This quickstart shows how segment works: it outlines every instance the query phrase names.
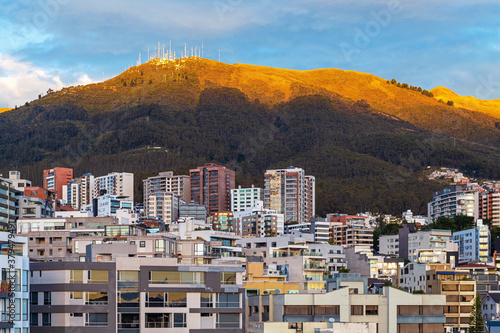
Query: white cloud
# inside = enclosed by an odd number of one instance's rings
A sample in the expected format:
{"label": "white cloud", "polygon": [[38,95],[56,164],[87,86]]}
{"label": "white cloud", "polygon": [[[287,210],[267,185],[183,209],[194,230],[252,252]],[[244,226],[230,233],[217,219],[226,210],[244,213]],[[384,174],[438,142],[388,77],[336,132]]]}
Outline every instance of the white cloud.
{"label": "white cloud", "polygon": [[11,107],[22,105],[37,98],[39,94],[45,94],[48,89],[58,90],[65,86],[73,85],[88,84],[94,82],[87,74],[80,74],[75,81],[69,84],[64,83],[61,78],[61,73],[55,71],[45,70],[36,66],[29,62],[23,62],[11,56],[0,53],[0,107]]}

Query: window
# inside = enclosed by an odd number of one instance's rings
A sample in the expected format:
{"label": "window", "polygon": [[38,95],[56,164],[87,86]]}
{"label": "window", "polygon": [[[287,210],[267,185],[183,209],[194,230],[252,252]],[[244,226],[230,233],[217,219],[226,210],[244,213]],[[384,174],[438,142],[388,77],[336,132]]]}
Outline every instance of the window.
{"label": "window", "polygon": [[31,313],[30,316],[30,326],[39,326],[39,318],[38,313]]}
{"label": "window", "polygon": [[205,272],[188,272],[166,271],[150,271],[150,277],[149,282],[153,284],[205,284]]}
{"label": "window", "polygon": [[378,306],[374,305],[366,305],[365,310],[365,314],[368,315],[378,315]]}
{"label": "window", "polygon": [[146,247],[146,242],[144,241],[140,241],[140,247],[142,248]]}
{"label": "window", "polygon": [[83,299],[83,292],[71,292],[70,295],[70,299]]}
{"label": "window", "polygon": [[51,305],[51,292],[44,292],[44,305]]}
{"label": "window", "polygon": [[138,292],[118,292],[117,295],[117,299],[118,307],[139,307],[140,297],[140,293]]}
{"label": "window", "polygon": [[108,293],[106,292],[86,292],[86,297],[85,304],[88,305],[103,305],[108,304]]}
{"label": "window", "polygon": [[213,300],[212,293],[201,293],[200,298],[201,307],[213,308]]}
{"label": "window", "polygon": [[217,298],[216,307],[239,307],[240,305],[239,298],[239,294],[237,293],[219,293],[218,295],[217,293]]}
{"label": "window", "polygon": [[42,313],[42,326],[51,326],[51,313]]}
{"label": "window", "polygon": [[170,327],[170,314],[164,313],[146,313],[145,316],[145,324],[146,328],[166,328]]}
{"label": "window", "polygon": [[31,295],[30,298],[30,304],[33,305],[38,305],[38,292],[31,292],[30,295]]}
{"label": "window", "polygon": [[118,328],[121,329],[131,328],[135,328],[139,329],[140,325],[139,316],[139,314],[133,313],[118,313]]}
{"label": "window", "polygon": [[187,293],[185,292],[168,292],[167,295],[167,306],[170,307],[186,307],[187,305]]}
{"label": "window", "polygon": [[165,242],[162,238],[161,240],[155,240],[155,252],[157,252],[161,253],[165,252]]}
{"label": "window", "polygon": [[70,273],[70,283],[83,283],[83,270],[71,270]]}
{"label": "window", "polygon": [[218,313],[217,316],[216,328],[239,328],[240,326],[240,315],[238,314],[226,313]]}
{"label": "window", "polygon": [[166,306],[166,302],[165,293],[163,292],[150,292],[146,293],[146,301],[145,306],[148,307],[164,307]]}
{"label": "window", "polygon": [[133,292],[133,291],[138,292],[139,290],[139,272],[137,271],[118,271],[118,276],[117,287],[118,291],[122,291],[122,292],[126,291]]}
{"label": "window", "polygon": [[363,306],[361,305],[352,305],[351,308],[351,315],[363,315]]}
{"label": "window", "polygon": [[174,328],[179,327],[187,327],[186,320],[186,314],[184,313],[174,313],[173,316],[174,317],[173,326]]}
{"label": "window", "polygon": [[221,272],[221,284],[225,285],[229,285],[236,284],[236,273],[234,272]]}
{"label": "window", "polygon": [[108,315],[105,313],[86,313],[85,320],[85,326],[107,326],[108,322]]}
{"label": "window", "polygon": [[89,270],[88,273],[88,283],[108,283],[108,271],[104,270]]}

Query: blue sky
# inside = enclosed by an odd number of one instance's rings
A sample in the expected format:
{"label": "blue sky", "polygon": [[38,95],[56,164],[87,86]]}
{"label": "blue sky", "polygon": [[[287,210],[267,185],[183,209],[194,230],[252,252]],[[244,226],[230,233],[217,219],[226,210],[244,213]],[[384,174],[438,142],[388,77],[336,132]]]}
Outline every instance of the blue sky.
{"label": "blue sky", "polygon": [[302,70],[321,68],[336,68],[366,72],[388,79],[392,78],[428,89],[443,85],[462,95],[471,95],[486,99],[500,99],[500,5],[499,1],[361,0],[354,1],[334,0],[176,0],[85,0],[0,0],[0,107],[12,107],[33,99],[50,88],[59,89],[64,86],[96,82],[117,75],[136,62],[140,52],[143,60],[147,58],[148,47],[152,53],[159,43],[167,45],[171,41],[173,50],[180,54],[186,42],[189,47],[204,44],[204,57],[217,60],[229,63],[244,63]]}

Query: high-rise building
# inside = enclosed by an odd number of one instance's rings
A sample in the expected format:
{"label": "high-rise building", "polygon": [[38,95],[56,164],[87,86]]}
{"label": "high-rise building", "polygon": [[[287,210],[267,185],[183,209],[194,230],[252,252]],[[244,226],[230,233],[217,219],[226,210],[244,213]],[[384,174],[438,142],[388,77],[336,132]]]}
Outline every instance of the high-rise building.
{"label": "high-rise building", "polygon": [[265,187],[264,194],[264,208],[274,210],[278,213],[285,214],[285,221],[295,221],[301,223],[310,223],[315,214],[315,178],[312,176],[306,176],[305,171],[301,168],[290,167],[286,169],[267,170],[264,176]]}
{"label": "high-rise building", "polygon": [[434,222],[438,217],[443,216],[453,217],[460,214],[475,217],[475,210],[477,202],[476,198],[477,196],[477,185],[471,184],[468,186],[456,185],[433,194],[433,200],[428,203],[428,215],[429,223]]}
{"label": "high-rise building", "polygon": [[452,238],[453,241],[458,244],[459,262],[463,263],[472,262],[487,262],[489,256],[490,234],[488,226],[482,224],[482,220],[478,220],[477,226],[473,228],[456,232],[453,233]]}
{"label": "high-rise building", "polygon": [[496,226],[500,226],[500,189],[495,191],[481,192],[477,194],[478,196],[478,210],[477,219],[491,219],[491,225]]}
{"label": "high-rise building", "polygon": [[11,181],[0,177],[0,223],[11,224],[16,222],[17,217],[18,219],[18,214],[16,211],[17,205],[16,190],[13,185]]}
{"label": "high-rise building", "polygon": [[30,328],[29,316],[30,312],[29,305],[29,286],[29,264],[27,238],[18,236],[14,237],[8,232],[2,231],[0,234],[0,267],[1,271],[0,296],[0,301],[1,305],[0,312],[1,320],[0,325],[2,332],[29,332]]}
{"label": "high-rise building", "polygon": [[80,207],[82,207],[91,204],[94,197],[94,190],[95,178],[92,174],[88,173],[83,175],[80,178]]}
{"label": "high-rise building", "polygon": [[[180,197],[180,199],[187,203],[191,202],[190,183],[190,177],[186,175],[174,175],[172,171],[158,173],[160,174],[143,180],[144,209],[146,213],[149,211],[149,199],[153,194],[160,193],[173,193]],[[157,216],[155,215],[147,215],[150,216]]]}
{"label": "high-rise building", "polygon": [[62,199],[74,209],[79,210],[81,206],[81,201],[80,203],[81,195],[81,180],[77,178],[71,181],[70,181],[68,185],[64,185],[63,188]]}
{"label": "high-rise building", "polygon": [[195,169],[190,169],[191,193],[191,200],[196,203],[206,205],[208,210],[208,214],[211,215],[218,211],[229,211],[231,207],[230,190],[235,187],[235,172],[223,166],[211,163],[204,165]]}
{"label": "high-rise building", "polygon": [[106,194],[110,195],[114,195],[123,197],[127,197],[133,200],[134,196],[134,174],[122,172],[123,173],[114,172],[104,176],[95,177],[94,188],[94,193],[93,198],[95,198]]}
{"label": "high-rise building", "polygon": [[240,186],[236,189],[231,189],[231,209],[234,213],[238,212],[242,212],[249,209],[252,209],[255,205],[257,201],[263,201],[264,195],[264,189],[256,187],[255,188],[253,184],[251,188],[243,188]]}
{"label": "high-rise building", "polygon": [[63,194],[62,186],[70,184],[69,183],[73,178],[73,169],[69,168],[56,167],[52,169],[47,169],[43,171],[43,188],[47,190],[54,191],[56,194],[57,198],[62,198]]}
{"label": "high-rise building", "polygon": [[175,221],[179,218],[179,206],[184,203],[180,196],[174,193],[166,192],[158,192],[149,194],[147,210],[145,210],[147,217],[156,217],[160,219],[167,224],[170,224]]}

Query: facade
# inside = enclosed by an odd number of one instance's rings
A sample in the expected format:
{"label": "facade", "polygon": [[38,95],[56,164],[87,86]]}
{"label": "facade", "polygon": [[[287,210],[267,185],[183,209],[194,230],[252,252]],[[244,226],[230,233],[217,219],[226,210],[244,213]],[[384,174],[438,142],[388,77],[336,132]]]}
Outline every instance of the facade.
{"label": "facade", "polygon": [[68,185],[73,178],[73,169],[69,168],[56,167],[52,169],[47,169],[43,171],[43,188],[47,190],[52,191],[56,194],[57,198],[62,198],[63,192],[63,185]]}
{"label": "facade", "polygon": [[245,279],[243,282],[243,286],[245,289],[247,295],[254,295],[288,293],[299,293],[300,287],[300,282],[295,282],[287,281],[287,276],[282,274],[281,270],[278,269],[277,265],[266,266],[262,257],[254,256],[247,256],[246,271]]}
{"label": "facade", "polygon": [[234,221],[236,234],[246,237],[252,236],[261,237],[266,237],[279,236],[284,234],[284,214],[280,214],[275,211],[263,209],[263,201],[257,201],[254,207],[239,213],[235,213],[235,217]]}
{"label": "facade", "polygon": [[13,185],[11,181],[0,177],[0,223],[7,224],[15,224],[16,220],[18,216],[17,207],[16,190]]}
{"label": "facade", "polygon": [[[35,197],[19,196],[18,199],[18,208],[19,218],[49,218],[54,217],[55,212],[53,206],[45,201]],[[21,191],[17,193],[22,193]]]}
{"label": "facade", "polygon": [[411,261],[415,261],[417,257],[418,252],[424,250],[440,249],[442,250],[447,248],[447,243],[452,242],[452,236],[451,231],[447,230],[442,230],[434,229],[427,231],[421,231],[409,234],[408,237],[408,259]]}
{"label": "facade", "polygon": [[426,282],[427,288],[426,293],[431,294],[438,294],[446,296],[446,305],[445,310],[446,320],[445,329],[453,331],[458,331],[461,329],[467,329],[469,326],[470,315],[476,294],[476,282],[470,279],[469,271],[465,271],[445,269],[431,269],[426,272]]}
{"label": "facade", "polygon": [[204,166],[199,167],[195,169],[190,169],[191,193],[191,199],[194,203],[206,205],[209,216],[218,211],[229,211],[231,208],[231,199],[230,190],[235,188],[235,172],[223,166],[209,163]]}
{"label": "facade", "polygon": [[114,172],[104,176],[95,177],[93,198],[96,198],[105,194],[118,196],[123,197],[127,197],[133,201],[134,195],[134,177],[133,173],[118,172]]}
{"label": "facade", "polygon": [[[365,292],[366,281],[353,274],[340,274],[340,279],[341,288],[320,295],[302,294],[286,294],[249,296],[247,304],[247,332],[294,332],[290,328],[300,328],[302,333],[315,333],[315,328],[326,328],[326,323],[330,322],[351,323],[366,323],[377,326],[377,331],[387,333],[410,332],[444,332],[444,324],[445,320],[444,309],[446,304],[444,295],[415,295],[390,287],[384,287],[382,294],[369,294]],[[271,325],[275,323],[286,323],[289,325]],[[270,329],[261,330],[261,326]]]}
{"label": "facade", "polygon": [[[14,332],[29,333],[29,264],[27,241],[25,237],[16,236],[12,238],[10,233],[5,231],[0,231],[0,264],[1,272],[0,295],[0,313],[1,315],[0,328],[2,332]],[[8,311],[12,306],[13,312]],[[13,295],[9,295],[12,291]]]}
{"label": "facade", "polygon": [[445,189],[439,192],[435,192],[433,195],[433,200],[428,203],[428,215],[429,223],[434,222],[438,217],[443,216],[453,217],[458,214],[470,216],[474,217],[477,209],[477,189],[474,185],[469,186],[455,185],[448,189]]}
{"label": "facade", "polygon": [[453,241],[458,244],[459,260],[460,263],[467,262],[487,262],[489,257],[490,232],[488,226],[484,225],[478,221],[478,226],[474,228],[453,233]]}
{"label": "facade", "polygon": [[102,332],[157,332],[171,329],[174,332],[196,332],[243,333],[243,292],[241,276],[243,269],[233,265],[179,265],[176,259],[150,258],[126,258],[118,257],[112,262],[57,262],[33,263],[31,269],[33,276],[31,284],[32,299],[31,316],[31,333],[46,332],[54,333],[72,331],[97,333]]}
{"label": "facade", "polygon": [[233,211],[228,211],[230,212],[215,212],[213,216],[212,224],[212,228],[213,230],[224,231],[234,232],[234,224],[233,219],[234,221]]}
{"label": "facade", "polygon": [[320,243],[327,243],[330,239],[330,223],[325,219],[318,218],[314,218],[311,223],[310,229],[311,233],[313,233],[315,238],[315,242]]}
{"label": "facade", "polygon": [[158,193],[173,193],[180,197],[180,199],[187,203],[191,202],[190,183],[190,177],[186,175],[174,175],[172,171],[158,173],[159,175],[145,179],[143,182],[144,208],[147,213],[149,210],[149,200],[152,195]]}
{"label": "facade", "polygon": [[80,179],[76,179],[71,181],[70,181],[68,185],[63,185],[62,190],[62,199],[74,209],[78,211],[81,207],[81,181]]}
{"label": "facade", "polygon": [[485,321],[498,321],[500,314],[500,292],[498,291],[496,292],[489,292],[482,300],[482,310]]}
{"label": "facade", "polygon": [[179,217],[182,218],[187,218],[191,217],[197,220],[207,221],[207,215],[208,214],[206,205],[191,203],[182,204],[182,202],[179,206]]}
{"label": "facade", "polygon": [[500,226],[500,190],[496,189],[496,190],[487,191],[478,193],[477,197],[478,201],[478,210],[477,219],[491,219],[491,224],[494,226]]}
{"label": "facade", "polygon": [[117,211],[122,209],[130,211],[133,209],[133,199],[126,197],[118,197],[120,196],[105,194],[107,195],[100,196],[94,199],[94,206],[97,202],[97,215],[95,216],[104,217],[109,216],[113,216],[113,217],[117,215]]}
{"label": "facade", "polygon": [[179,218],[179,208],[181,204],[184,204],[184,202],[179,195],[169,192],[155,192],[150,194],[145,207],[146,216],[159,218],[159,219],[168,224],[170,224],[175,221]]}
{"label": "facade", "polygon": [[80,208],[91,204],[94,197],[94,192],[95,178],[92,174],[88,173],[83,175],[80,178]]}
{"label": "facade", "polygon": [[382,254],[399,256],[399,235],[384,235],[379,237],[379,253]]}
{"label": "facade", "polygon": [[33,183],[29,180],[23,179],[21,179],[21,175],[19,171],[9,171],[9,179],[12,183],[14,188],[19,191],[23,192],[25,187],[31,187]]}
{"label": "facade", "polygon": [[264,190],[261,188],[254,187],[253,184],[251,188],[243,188],[242,189],[240,185],[237,189],[231,189],[231,210],[235,213],[239,212],[243,212],[254,207],[256,203],[264,200]]}
{"label": "facade", "polygon": [[366,224],[364,219],[352,219],[354,220],[347,221],[345,225],[338,222],[331,223],[332,234],[331,236],[333,240],[336,244],[351,245],[360,245],[367,246],[373,248],[373,233],[374,229],[370,226]]}
{"label": "facade", "polygon": [[264,181],[265,185],[264,192],[264,208],[272,210],[285,215],[285,222],[294,221],[301,223],[310,223],[315,214],[315,180],[313,176],[306,176],[304,170],[300,168],[290,167],[286,169],[281,169],[267,170],[264,176]]}

